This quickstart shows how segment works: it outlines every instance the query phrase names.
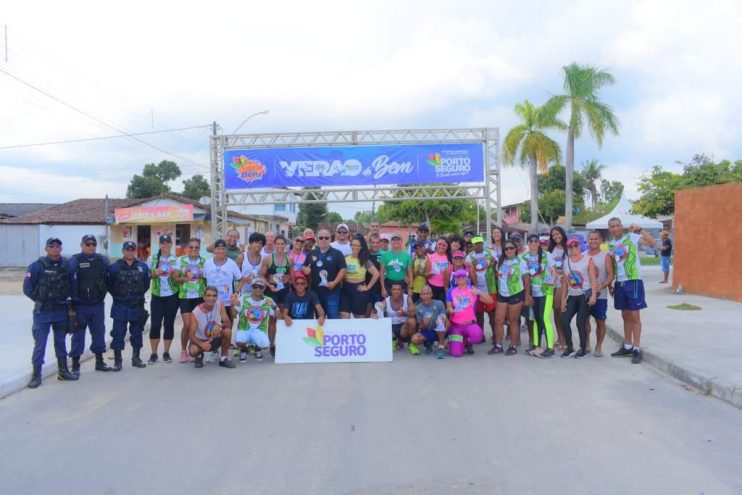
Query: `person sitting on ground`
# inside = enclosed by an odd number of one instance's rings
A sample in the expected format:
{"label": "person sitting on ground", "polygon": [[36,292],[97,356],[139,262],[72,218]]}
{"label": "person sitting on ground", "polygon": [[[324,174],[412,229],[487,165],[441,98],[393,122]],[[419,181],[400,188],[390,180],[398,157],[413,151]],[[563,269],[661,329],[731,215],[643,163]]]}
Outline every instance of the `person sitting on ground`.
{"label": "person sitting on ground", "polygon": [[227,368],[235,368],[235,364],[227,358],[231,339],[230,320],[222,303],[218,298],[218,289],[213,286],[207,286],[204,291],[203,302],[194,308],[191,313],[195,325],[189,326],[189,355],[195,359],[194,367],[201,369],[204,365],[204,353],[220,350],[221,357],[218,365]]}
{"label": "person sitting on ground", "polygon": [[413,344],[417,346],[424,345],[425,349],[425,353],[429,355],[433,353],[433,344],[437,341],[439,345],[437,353],[437,357],[442,360],[445,356],[445,342],[448,323],[446,316],[446,310],[442,302],[433,298],[433,292],[430,286],[426,284],[421,288],[420,297],[420,301],[415,307],[415,312],[417,327],[417,331],[411,338]]}
{"label": "person sitting on ground", "polygon": [[237,308],[239,318],[235,341],[240,349],[240,362],[247,362],[247,345],[256,345],[255,360],[263,360],[262,350],[270,347],[269,333],[275,334],[277,307],[274,301],[270,297],[263,295],[267,284],[265,280],[261,278],[252,279],[251,292],[240,297],[232,295],[232,306]]}
{"label": "person sitting on ground", "polygon": [[317,319],[318,325],[323,326],[325,322],[325,313],[316,294],[308,289],[307,277],[302,272],[297,272],[294,277],[294,291],[287,295],[283,312],[282,317],[287,327],[292,325],[294,319]]}
{"label": "person sitting on ground", "polygon": [[491,304],[495,301],[489,294],[473,287],[469,283],[469,273],[465,270],[456,270],[453,275],[457,285],[447,292],[447,313],[451,321],[449,328],[449,351],[452,357],[461,357],[465,350],[467,354],[474,354],[473,344],[478,344],[483,340],[484,334],[482,329],[476,322],[476,306],[479,301],[485,304]]}

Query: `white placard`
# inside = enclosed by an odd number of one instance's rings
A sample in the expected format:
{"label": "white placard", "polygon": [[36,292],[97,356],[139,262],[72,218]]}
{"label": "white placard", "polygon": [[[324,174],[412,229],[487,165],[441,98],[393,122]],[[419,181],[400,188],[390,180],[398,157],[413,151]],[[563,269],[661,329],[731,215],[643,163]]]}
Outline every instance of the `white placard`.
{"label": "white placard", "polygon": [[277,325],[275,363],[320,363],[343,362],[392,362],[391,318],[381,319],[340,319],[326,320],[324,326],[320,328],[315,320],[294,320],[291,327],[286,327],[285,323],[279,319]]}

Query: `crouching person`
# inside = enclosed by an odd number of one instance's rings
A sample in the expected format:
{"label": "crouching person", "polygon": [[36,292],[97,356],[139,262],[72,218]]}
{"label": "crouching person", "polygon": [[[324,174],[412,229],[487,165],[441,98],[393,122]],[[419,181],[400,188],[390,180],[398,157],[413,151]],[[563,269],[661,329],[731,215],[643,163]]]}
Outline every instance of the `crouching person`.
{"label": "crouching person", "polygon": [[483,339],[483,330],[476,322],[476,315],[475,311],[476,303],[480,301],[485,304],[491,304],[495,301],[489,294],[468,286],[469,273],[464,270],[458,270],[452,273],[457,286],[447,292],[447,312],[450,318],[449,337],[449,351],[452,357],[459,357],[463,355],[464,351],[468,354],[474,354],[473,345],[480,343]]}
{"label": "crouching person", "polygon": [[227,368],[235,368],[235,364],[228,359],[228,352],[231,341],[231,329],[229,323],[231,322],[221,301],[218,300],[218,288],[209,285],[204,291],[204,302],[195,307],[191,313],[195,324],[190,326],[190,339],[189,353],[195,360],[194,364],[195,368],[202,368],[204,364],[204,353],[220,350],[219,366]]}
{"label": "crouching person", "polygon": [[264,295],[264,291],[267,284],[263,278],[254,278],[251,283],[251,292],[242,294],[239,298],[236,294],[232,296],[232,306],[236,308],[239,316],[237,331],[235,335],[235,341],[240,349],[240,362],[247,362],[247,346],[251,344],[256,346],[255,356],[256,360],[263,360],[262,350],[270,347],[269,331],[274,332],[276,323],[277,307],[272,298]]}
{"label": "crouching person", "polygon": [[448,323],[446,316],[446,311],[442,302],[433,298],[432,288],[428,285],[424,285],[421,289],[420,294],[420,300],[416,306],[415,310],[417,325],[417,332],[411,338],[412,343],[418,346],[424,345],[425,349],[425,353],[429,355],[433,353],[433,344],[437,341],[439,345],[436,356],[440,359],[445,358],[445,342]]}

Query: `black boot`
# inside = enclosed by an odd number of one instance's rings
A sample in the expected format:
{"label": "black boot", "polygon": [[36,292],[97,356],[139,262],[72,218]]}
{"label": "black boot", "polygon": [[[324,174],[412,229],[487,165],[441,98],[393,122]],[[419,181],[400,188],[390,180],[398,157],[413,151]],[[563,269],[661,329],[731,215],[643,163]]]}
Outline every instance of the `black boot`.
{"label": "black boot", "polygon": [[58,380],[69,381],[75,381],[79,379],[79,377],[68,370],[67,363],[67,358],[58,358]]}
{"label": "black boot", "polygon": [[79,377],[80,373],[80,357],[72,357],[72,362],[71,373],[72,373]]}
{"label": "black boot", "polygon": [[141,368],[145,368],[146,364],[142,362],[141,358],[140,357],[140,349],[142,348],[135,347],[133,349],[132,366],[134,367]]}
{"label": "black boot", "polygon": [[121,350],[114,350],[114,366],[111,370],[115,372],[121,371],[122,367],[122,355]]}
{"label": "black boot", "polygon": [[32,377],[30,381],[27,386],[29,388],[34,389],[41,385],[42,379],[41,373],[42,365],[33,365]]}
{"label": "black boot", "polygon": [[102,353],[95,353],[96,357],[95,370],[98,371],[108,372],[112,371],[112,368],[107,365],[104,361]]}

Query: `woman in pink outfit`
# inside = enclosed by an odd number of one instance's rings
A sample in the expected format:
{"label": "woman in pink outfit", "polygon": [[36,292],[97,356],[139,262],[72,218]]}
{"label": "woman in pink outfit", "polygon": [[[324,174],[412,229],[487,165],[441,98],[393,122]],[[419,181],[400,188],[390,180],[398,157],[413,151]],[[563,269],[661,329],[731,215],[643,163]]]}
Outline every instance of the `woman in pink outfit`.
{"label": "woman in pink outfit", "polygon": [[450,251],[448,242],[445,238],[441,237],[436,241],[436,248],[435,252],[428,255],[428,264],[429,270],[427,274],[427,282],[431,287],[433,294],[433,298],[439,300],[445,304],[446,298],[446,287],[445,280],[450,272]]}
{"label": "woman in pink outfit", "polygon": [[453,275],[457,286],[448,291],[446,304],[449,317],[451,322],[449,330],[449,351],[452,357],[459,357],[463,355],[464,351],[468,354],[474,354],[473,344],[478,344],[483,340],[484,334],[482,329],[476,322],[475,308],[479,299],[485,304],[490,304],[494,302],[490,295],[468,285],[469,273],[465,270],[456,270]]}

